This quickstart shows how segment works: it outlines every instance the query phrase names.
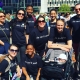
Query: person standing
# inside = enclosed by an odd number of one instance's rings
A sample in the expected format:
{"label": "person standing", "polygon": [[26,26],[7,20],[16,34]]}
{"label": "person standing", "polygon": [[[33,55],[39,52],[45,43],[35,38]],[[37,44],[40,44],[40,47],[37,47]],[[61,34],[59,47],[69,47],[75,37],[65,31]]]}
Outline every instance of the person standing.
{"label": "person standing", "polygon": [[10,42],[10,28],[8,22],[6,21],[5,14],[4,12],[0,11],[0,54],[7,54],[8,53],[8,49],[10,44],[9,40]]}
{"label": "person standing", "polygon": [[50,12],[50,19],[48,23],[47,21],[47,25],[50,27],[54,27],[52,28],[56,27],[57,15],[57,11],[55,9],[51,9]]}
{"label": "person standing", "polygon": [[33,15],[33,6],[31,5],[27,5],[26,10],[26,18],[28,22],[29,26],[29,31],[31,32],[34,28],[36,19]]}
{"label": "person standing", "polygon": [[27,36],[29,33],[28,25],[25,18],[25,11],[23,9],[19,9],[16,14],[16,18],[11,21],[10,24],[12,32],[12,43],[17,45],[19,47],[20,55],[19,54],[20,58],[20,61],[18,58],[19,62],[23,60],[24,55],[25,51],[25,47],[28,42],[26,41],[28,41],[28,37]]}
{"label": "person standing", "polygon": [[[79,36],[80,32],[80,3],[75,5],[75,9],[76,15],[70,19],[70,20],[68,24],[69,27],[71,31],[72,36],[73,46],[74,51],[76,60],[77,62],[78,52],[80,40],[80,34]],[[77,71],[77,63],[76,61],[75,65],[76,73]]]}

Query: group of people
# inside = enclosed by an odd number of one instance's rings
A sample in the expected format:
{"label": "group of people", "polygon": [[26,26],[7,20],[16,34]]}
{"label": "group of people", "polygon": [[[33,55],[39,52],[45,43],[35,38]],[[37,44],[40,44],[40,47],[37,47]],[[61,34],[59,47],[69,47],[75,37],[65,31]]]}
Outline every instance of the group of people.
{"label": "group of people", "polygon": [[[75,10],[77,15],[71,18],[69,22],[67,24],[69,28],[66,28],[65,21],[66,20],[61,19],[57,19],[57,12],[55,9],[51,9],[50,13],[50,17],[51,17],[50,21],[46,23],[44,16],[42,16],[40,15],[37,19],[32,15],[33,11],[33,7],[32,5],[28,5],[26,8],[26,10],[20,9],[16,12],[16,18],[11,20],[10,22],[7,22],[5,18],[5,14],[4,12],[0,12],[0,54],[5,55],[0,62],[0,76],[1,80],[16,80],[16,78],[19,78],[21,80],[31,80],[32,77],[33,79],[34,80],[48,80],[46,79],[41,79],[40,76],[41,70],[43,66],[42,61],[43,58],[47,56],[46,55],[50,54],[51,55],[50,58],[52,61],[55,57],[54,53],[57,51],[56,53],[57,57],[62,53],[64,54],[66,52],[70,52],[73,46],[73,48],[75,53],[76,59],[77,60],[80,37],[79,35],[80,25],[80,18],[79,20],[80,14],[80,4],[76,4],[75,6]],[[12,44],[10,44],[10,36],[12,39]],[[16,73],[16,75],[15,79],[13,79],[15,75]],[[54,52],[52,53],[51,54],[52,49]],[[71,33],[72,31],[72,35]],[[72,51],[71,53],[73,53]]]}

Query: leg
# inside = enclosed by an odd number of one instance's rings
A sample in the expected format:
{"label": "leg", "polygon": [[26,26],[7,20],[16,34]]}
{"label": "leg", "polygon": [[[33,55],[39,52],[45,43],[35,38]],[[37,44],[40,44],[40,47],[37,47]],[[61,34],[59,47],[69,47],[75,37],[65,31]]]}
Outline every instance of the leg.
{"label": "leg", "polygon": [[74,72],[75,79],[78,75],[77,69],[78,59],[78,53],[79,43],[77,43],[75,44],[74,42],[73,47],[75,55],[76,62],[74,63],[75,73]]}

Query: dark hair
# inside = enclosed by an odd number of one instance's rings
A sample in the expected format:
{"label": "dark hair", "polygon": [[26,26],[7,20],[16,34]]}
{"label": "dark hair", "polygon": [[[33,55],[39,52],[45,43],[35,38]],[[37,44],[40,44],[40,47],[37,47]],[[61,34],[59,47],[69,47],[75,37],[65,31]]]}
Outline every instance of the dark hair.
{"label": "dark hair", "polygon": [[65,15],[66,16],[71,14],[69,13],[68,11]]}
{"label": "dark hair", "polygon": [[44,16],[42,16],[40,15],[35,22],[36,26],[38,26],[38,22],[39,18],[43,18],[45,20]]}
{"label": "dark hair", "polygon": [[32,4],[28,4],[26,7],[27,10],[28,7],[32,7],[33,9],[33,5]]}
{"label": "dark hair", "polygon": [[26,14],[26,13],[24,9],[19,9],[18,11],[17,9],[16,16],[17,19],[17,15],[20,10],[22,10],[24,13],[24,18]]}
{"label": "dark hair", "polygon": [[56,9],[52,9],[51,8],[50,13],[53,11],[55,11],[57,14],[57,10]]}
{"label": "dark hair", "polygon": [[9,49],[13,46],[17,47],[19,51],[19,49],[18,46],[15,44],[10,44]]}
{"label": "dark hair", "polygon": [[26,49],[27,47],[27,46],[32,45],[34,49],[34,45],[32,43],[28,43],[27,45],[26,43]]}
{"label": "dark hair", "polygon": [[[5,58],[5,57],[9,56],[9,52],[8,54],[2,55],[0,58],[0,62],[2,62]],[[13,44],[12,43],[9,47],[10,50],[11,46],[14,46],[18,48],[19,47],[17,45]],[[19,50],[20,49],[18,49],[18,50]]]}
{"label": "dark hair", "polygon": [[0,13],[4,13],[2,14],[6,15],[5,12],[1,11],[0,12]]}
{"label": "dark hair", "polygon": [[77,7],[75,6],[80,5],[80,3],[78,3],[74,6]]}

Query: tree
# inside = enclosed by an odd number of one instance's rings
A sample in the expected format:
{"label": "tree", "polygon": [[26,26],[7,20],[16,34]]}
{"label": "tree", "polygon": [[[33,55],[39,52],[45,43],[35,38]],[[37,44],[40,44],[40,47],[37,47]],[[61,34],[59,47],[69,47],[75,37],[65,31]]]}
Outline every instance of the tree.
{"label": "tree", "polygon": [[58,9],[58,12],[62,12],[66,13],[67,12],[71,12],[71,7],[70,6],[66,4],[62,4]]}

